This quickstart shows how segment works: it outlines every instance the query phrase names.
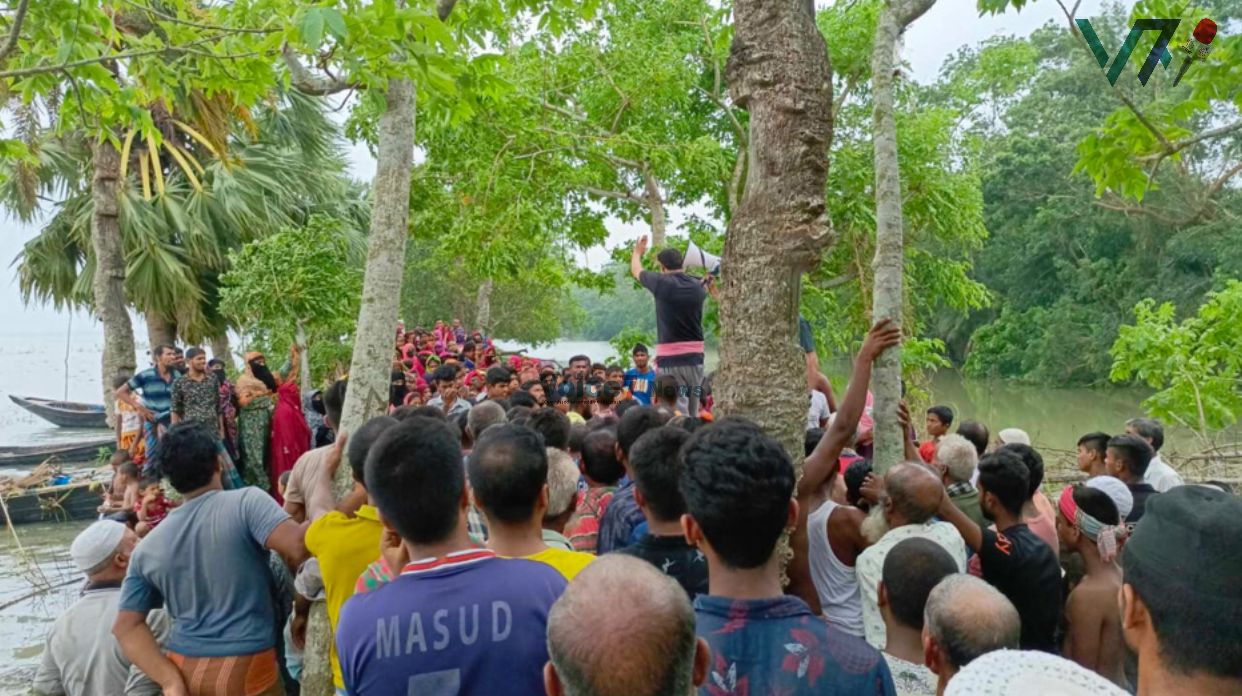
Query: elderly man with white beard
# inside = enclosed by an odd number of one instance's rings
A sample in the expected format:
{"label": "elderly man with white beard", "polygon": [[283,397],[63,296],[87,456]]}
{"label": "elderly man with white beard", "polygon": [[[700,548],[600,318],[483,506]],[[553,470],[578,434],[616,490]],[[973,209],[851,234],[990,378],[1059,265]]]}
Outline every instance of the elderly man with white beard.
{"label": "elderly man with white beard", "polygon": [[878,586],[882,578],[884,561],[889,551],[899,542],[909,538],[926,538],[943,547],[951,556],[961,572],[966,570],[966,546],[960,534],[952,524],[933,520],[944,493],[943,484],[932,471],[922,464],[905,463],[892,467],[884,476],[884,491],[863,525],[862,532],[873,544],[858,556],[856,567],[862,598],[865,639],[877,649],[883,650],[886,644],[886,629],[878,604]]}

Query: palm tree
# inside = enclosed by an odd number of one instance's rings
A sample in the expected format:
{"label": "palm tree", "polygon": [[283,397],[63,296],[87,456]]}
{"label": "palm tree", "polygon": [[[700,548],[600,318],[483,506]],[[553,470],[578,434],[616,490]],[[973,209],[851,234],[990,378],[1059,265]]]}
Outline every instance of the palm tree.
{"label": "palm tree", "polygon": [[[167,173],[163,194],[146,197],[131,165],[119,203],[127,266],[126,291],[136,309],[175,321],[178,334],[191,341],[214,337],[227,328],[213,306],[219,272],[227,268],[227,253],[281,225],[302,223],[312,213],[323,213],[364,227],[367,213],[360,189],[344,176],[344,162],[336,141],[335,128],[314,99],[290,92],[279,107],[261,112],[252,132],[264,134],[261,141],[245,130],[238,133],[224,157],[206,164],[198,191],[179,168]],[[91,203],[79,162],[88,156],[81,144],[65,138],[41,144],[39,175],[44,188],[58,187],[64,193],[40,235],[28,242],[16,261],[24,300],[90,307],[90,272],[94,263],[89,244]],[[9,176],[0,188],[0,200],[28,220],[34,214],[33,206],[14,204],[18,177]],[[131,161],[150,156],[146,152],[133,151]]]}
{"label": "palm tree", "polygon": [[[193,342],[224,337],[229,327],[216,309],[220,274],[228,268],[228,252],[283,226],[303,223],[313,213],[328,215],[359,231],[366,228],[368,211],[362,189],[347,178],[337,127],[330,121],[319,99],[288,91],[253,115],[239,109],[226,113],[217,104],[193,97],[178,119],[156,108],[151,112],[164,140],[137,142],[128,135],[122,147],[118,216],[124,263],[124,294],[128,305],[146,315],[152,343],[167,342],[178,336]],[[28,242],[16,261],[23,300],[92,308],[96,295],[91,291],[96,261],[91,239],[92,199],[89,173],[80,164],[89,158],[89,147],[71,135],[37,141],[38,167],[9,162],[0,173],[0,205],[30,220],[41,201],[54,200],[50,218],[37,237]]]}

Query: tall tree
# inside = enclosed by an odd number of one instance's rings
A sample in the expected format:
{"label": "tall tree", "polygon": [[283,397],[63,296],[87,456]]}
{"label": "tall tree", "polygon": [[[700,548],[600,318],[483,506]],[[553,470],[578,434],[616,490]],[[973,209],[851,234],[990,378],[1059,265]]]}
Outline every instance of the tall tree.
{"label": "tall tree", "polygon": [[90,171],[61,182],[39,181],[39,144],[11,139],[0,144],[14,166],[0,184],[12,182],[26,195],[43,183],[60,192],[81,193],[92,205],[88,214],[92,252],[99,255],[92,273],[92,306],[104,322],[104,399],[111,410],[110,381],[116,370],[133,368],[133,337],[124,295],[126,266],[120,237],[125,209],[121,196],[126,162],[122,152],[135,137],[151,153],[140,165],[163,195],[165,170],[179,169],[193,182],[197,171],[159,118],[171,109],[190,114],[182,123],[203,125],[218,106],[243,108],[270,91],[269,68],[258,51],[238,52],[235,33],[211,23],[233,8],[213,8],[206,22],[180,20],[177,13],[199,11],[187,2],[167,2],[159,10],[138,2],[113,0],[20,2],[1,15],[7,39],[0,54],[0,92],[8,109],[28,111],[40,104],[56,134],[89,153],[87,160],[107,169]]}
{"label": "tall tree", "polygon": [[[440,0],[433,8],[404,2],[369,4],[343,1],[344,10],[331,6],[301,8],[294,19],[299,32],[299,42],[285,45],[284,54],[293,86],[307,94],[328,95],[365,87],[362,105],[373,116],[377,166],[372,185],[372,210],[365,275],[350,370],[351,387],[347,392],[341,424],[343,431],[354,431],[370,417],[381,414],[387,401],[389,371],[402,287],[402,276],[409,225],[411,171],[413,167],[416,103],[415,76],[430,84],[430,89],[453,90],[455,40],[443,23],[453,11],[456,0]],[[353,487],[347,470],[341,469],[336,480],[337,492],[342,495]],[[320,75],[303,65],[301,52],[310,53],[324,69]],[[315,689],[323,688],[315,679]]]}
{"label": "tall tree", "polygon": [[749,416],[775,436],[800,462],[804,387],[787,379],[788,365],[797,363],[796,338],[800,277],[816,263],[833,238],[827,219],[824,193],[828,171],[828,150],[832,133],[832,75],[826,42],[818,29],[812,3],[791,0],[736,0],[734,4],[734,32],[726,73],[732,103],[748,113],[746,186],[729,222],[724,249],[720,310],[721,366],[712,390],[722,412]]}
{"label": "tall tree", "polygon": [[[871,69],[872,75],[876,213],[876,250],[874,262],[874,316],[876,320],[889,319],[900,326],[903,316],[904,242],[902,224],[902,200],[898,151],[893,77],[897,69],[898,40],[906,27],[932,7],[936,0],[886,0],[881,9],[874,42]],[[872,378],[876,415],[874,464],[877,471],[883,472],[904,458],[904,435],[898,419],[898,403],[902,397],[901,350],[900,345],[887,348],[876,360]]]}
{"label": "tall tree", "polygon": [[[463,43],[473,44],[484,61],[488,43],[506,44],[510,33],[530,16],[517,17],[527,10],[537,15],[548,5],[559,11],[558,4],[532,0],[490,0],[470,4],[446,27],[457,1],[368,3],[361,0],[339,0],[330,4],[299,8],[292,20],[299,36],[283,50],[292,85],[306,93],[324,95],[359,89],[362,94],[352,116],[357,130],[366,131],[375,147],[377,168],[372,187],[372,215],[362,296],[341,429],[353,432],[369,418],[382,413],[387,402],[389,371],[402,292],[402,275],[409,231],[411,181],[414,155],[416,101],[437,117],[459,119],[470,115],[471,104]],[[315,611],[308,634],[305,692],[312,695],[329,694],[332,689],[327,667],[329,632],[323,611]],[[341,467],[336,476],[336,492],[341,495],[354,487],[348,467]],[[286,4],[269,0],[267,8],[279,16]],[[313,59],[314,71],[302,63],[307,54]],[[564,21],[553,11],[546,15]]]}

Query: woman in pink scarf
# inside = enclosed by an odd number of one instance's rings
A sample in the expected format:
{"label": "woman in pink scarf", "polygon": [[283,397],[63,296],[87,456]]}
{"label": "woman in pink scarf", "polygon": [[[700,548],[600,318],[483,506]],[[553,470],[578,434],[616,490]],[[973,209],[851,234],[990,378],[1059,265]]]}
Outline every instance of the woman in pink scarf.
{"label": "woman in pink scarf", "polygon": [[279,491],[278,481],[283,473],[292,470],[295,463],[310,447],[311,433],[303,412],[299,387],[293,376],[297,374],[300,355],[298,346],[291,347],[291,368],[277,375],[277,401],[272,420],[269,455],[271,463],[271,490],[278,503],[284,504]]}

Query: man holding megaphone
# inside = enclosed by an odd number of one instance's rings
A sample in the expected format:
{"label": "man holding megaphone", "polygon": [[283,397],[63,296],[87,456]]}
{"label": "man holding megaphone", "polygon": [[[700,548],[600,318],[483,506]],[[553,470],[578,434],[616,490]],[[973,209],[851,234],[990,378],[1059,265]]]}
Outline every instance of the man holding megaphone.
{"label": "man holding megaphone", "polygon": [[679,250],[672,248],[662,249],[657,256],[660,273],[643,270],[642,259],[648,247],[648,238],[643,235],[634,247],[631,257],[631,272],[634,278],[654,296],[656,309],[657,339],[656,354],[658,376],[669,375],[675,379],[678,386],[678,409],[686,415],[697,418],[702,388],[704,369],[704,338],[702,326],[703,304],[707,294],[704,282],[684,272],[685,259]]}

